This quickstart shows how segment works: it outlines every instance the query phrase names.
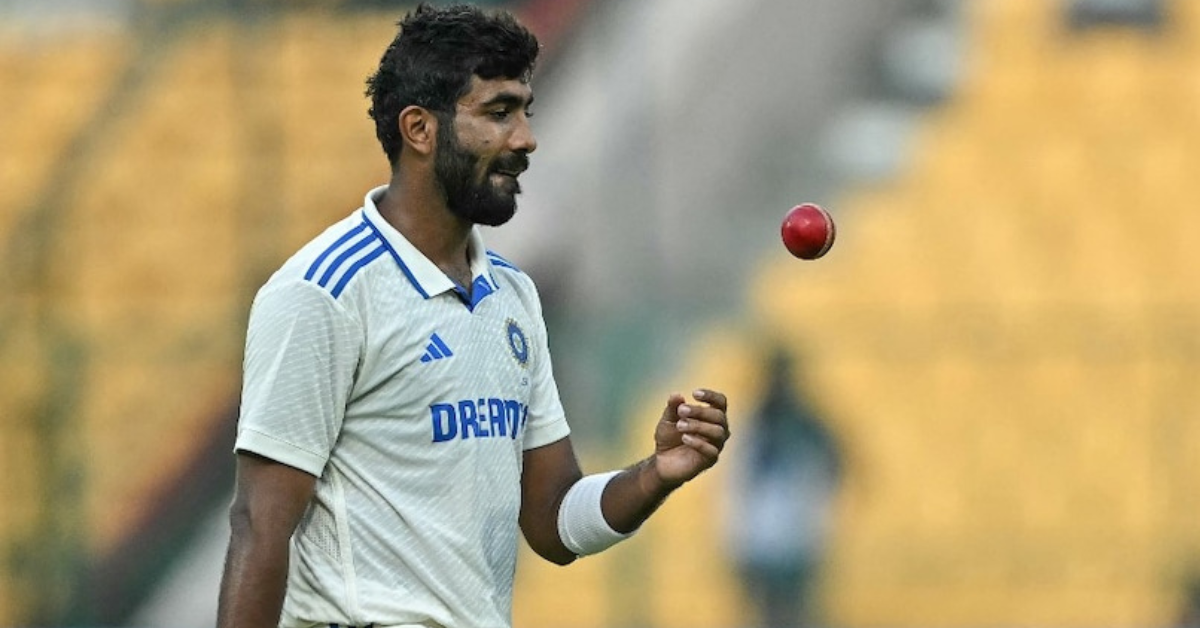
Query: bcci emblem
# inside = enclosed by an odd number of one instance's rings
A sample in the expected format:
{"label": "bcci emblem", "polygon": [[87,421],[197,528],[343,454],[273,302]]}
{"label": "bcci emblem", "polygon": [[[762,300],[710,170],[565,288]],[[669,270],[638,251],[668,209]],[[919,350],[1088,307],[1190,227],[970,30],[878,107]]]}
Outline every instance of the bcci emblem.
{"label": "bcci emblem", "polygon": [[519,364],[523,367],[527,365],[529,354],[529,349],[526,336],[524,332],[514,319],[508,319],[506,326],[506,333],[509,345],[513,355]]}

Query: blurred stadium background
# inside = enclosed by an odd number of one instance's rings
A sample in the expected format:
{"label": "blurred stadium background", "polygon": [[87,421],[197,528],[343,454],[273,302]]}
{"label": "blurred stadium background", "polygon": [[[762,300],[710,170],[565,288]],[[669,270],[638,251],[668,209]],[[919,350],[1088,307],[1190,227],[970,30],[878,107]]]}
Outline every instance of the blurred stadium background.
{"label": "blurred stadium background", "polygon": [[[1192,0],[516,0],[490,3],[519,13],[547,45],[537,79],[539,143],[518,218],[488,241],[540,281],[547,304],[558,373],[586,468],[600,469],[644,454],[663,393],[702,382],[730,392],[735,421],[756,404],[767,349],[780,344],[803,362],[802,380],[848,449],[849,466],[819,599],[830,626],[1172,626],[1183,621],[1200,568],[1200,199],[1200,5]],[[244,324],[254,290],[297,245],[358,205],[366,189],[385,180],[386,166],[367,118],[362,85],[410,4],[381,0],[0,0],[0,541],[0,626],[212,626],[224,542]],[[638,537],[614,551],[561,570],[523,556],[515,596],[517,626],[735,628],[752,623],[722,540],[728,486],[719,467],[673,498]],[[790,260],[776,238],[782,212],[800,201],[821,201],[839,220],[839,244],[819,263]]]}

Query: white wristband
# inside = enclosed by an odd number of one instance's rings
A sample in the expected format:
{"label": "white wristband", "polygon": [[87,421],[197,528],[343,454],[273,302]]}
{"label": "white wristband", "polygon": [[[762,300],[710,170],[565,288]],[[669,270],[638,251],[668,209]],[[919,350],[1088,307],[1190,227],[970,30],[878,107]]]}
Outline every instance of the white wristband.
{"label": "white wristband", "polygon": [[570,488],[561,503],[558,515],[558,529],[561,540],[568,549],[578,556],[584,556],[598,553],[632,536],[633,532],[623,534],[613,530],[604,517],[601,508],[601,498],[606,485],[620,472],[611,472],[589,475],[581,479]]}

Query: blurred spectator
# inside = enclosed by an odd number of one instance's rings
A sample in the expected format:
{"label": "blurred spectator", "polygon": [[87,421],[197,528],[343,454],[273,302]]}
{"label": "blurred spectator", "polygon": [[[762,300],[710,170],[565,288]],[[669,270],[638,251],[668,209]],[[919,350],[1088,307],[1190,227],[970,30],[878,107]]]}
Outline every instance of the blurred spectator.
{"label": "blurred spectator", "polygon": [[1161,27],[1165,18],[1164,0],[1073,0],[1068,4],[1067,15],[1067,22],[1070,27],[1080,29],[1098,26],[1133,26],[1153,30]]}
{"label": "blurred spectator", "polygon": [[842,472],[842,454],[834,437],[805,396],[796,389],[792,360],[786,351],[776,350],[769,361],[769,383],[761,403],[739,435],[741,453],[730,469],[734,481],[728,521],[729,545],[747,596],[757,610],[760,627],[785,628],[814,625],[813,591],[831,529],[832,507]]}
{"label": "blurred spectator", "polygon": [[1200,628],[1200,575],[1192,574],[1185,580],[1180,608],[1173,628]]}

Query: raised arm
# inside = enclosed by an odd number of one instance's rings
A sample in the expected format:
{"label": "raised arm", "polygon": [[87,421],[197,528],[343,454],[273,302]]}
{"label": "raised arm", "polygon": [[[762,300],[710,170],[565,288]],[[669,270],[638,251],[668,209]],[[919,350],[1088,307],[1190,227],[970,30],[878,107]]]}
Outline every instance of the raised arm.
{"label": "raised arm", "polygon": [[235,498],[230,511],[231,535],[220,592],[218,615],[218,628],[276,628],[279,622],[286,586],[290,538],[314,493],[316,478],[303,471],[253,454],[241,453],[237,456],[237,482]]}
{"label": "raised arm", "polygon": [[636,530],[658,507],[672,491],[715,464],[729,437],[726,396],[722,393],[702,388],[694,393],[695,403],[686,403],[682,395],[674,394],[669,397],[654,432],[655,449],[651,456],[615,475],[605,474],[583,477],[569,438],[525,452],[522,486],[521,528],[532,549],[546,559],[559,564],[567,564],[578,556],[603,550]]}

